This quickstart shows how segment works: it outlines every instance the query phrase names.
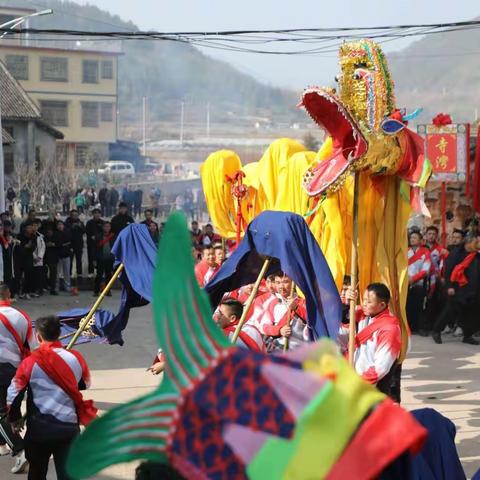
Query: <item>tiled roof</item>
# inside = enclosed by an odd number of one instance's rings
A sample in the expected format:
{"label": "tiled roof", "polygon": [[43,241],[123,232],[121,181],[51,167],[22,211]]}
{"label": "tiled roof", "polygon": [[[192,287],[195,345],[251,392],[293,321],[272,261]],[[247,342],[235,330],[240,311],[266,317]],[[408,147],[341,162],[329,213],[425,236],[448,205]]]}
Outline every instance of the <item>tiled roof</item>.
{"label": "tiled roof", "polygon": [[5,144],[12,144],[14,143],[14,139],[13,138],[6,130],[2,128],[2,143]]}
{"label": "tiled roof", "polygon": [[21,86],[9,72],[3,62],[0,61],[0,105],[2,118],[29,119],[35,119],[40,118],[40,111]]}

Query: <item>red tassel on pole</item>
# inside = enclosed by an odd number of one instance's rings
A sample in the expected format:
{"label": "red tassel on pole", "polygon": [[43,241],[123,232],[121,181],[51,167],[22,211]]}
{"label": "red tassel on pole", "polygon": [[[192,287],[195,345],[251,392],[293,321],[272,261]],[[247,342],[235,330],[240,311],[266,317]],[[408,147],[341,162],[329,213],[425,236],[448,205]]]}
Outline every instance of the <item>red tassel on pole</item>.
{"label": "red tassel on pole", "polygon": [[441,199],[440,197],[441,205],[441,242],[444,247],[446,247],[447,232],[446,225],[446,183],[442,181],[441,186]]}

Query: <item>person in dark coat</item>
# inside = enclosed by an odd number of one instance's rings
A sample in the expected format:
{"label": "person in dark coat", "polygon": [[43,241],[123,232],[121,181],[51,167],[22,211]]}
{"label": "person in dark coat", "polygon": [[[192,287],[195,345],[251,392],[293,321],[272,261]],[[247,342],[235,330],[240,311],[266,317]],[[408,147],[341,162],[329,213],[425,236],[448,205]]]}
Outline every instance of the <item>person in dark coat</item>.
{"label": "person in dark coat", "polygon": [[14,261],[14,251],[18,244],[18,240],[16,240],[15,236],[12,232],[12,223],[6,219],[0,227],[0,237],[3,259],[3,281],[9,288],[13,299],[19,292],[19,285],[15,278]]}
{"label": "person in dark coat", "polygon": [[118,213],[112,218],[111,223],[111,229],[116,238],[121,231],[127,226],[131,224],[135,223],[134,220],[128,212],[128,208],[126,203],[122,202],[119,205]]}
{"label": "person in dark coat", "polygon": [[[111,251],[114,243],[115,237],[111,229],[111,223],[107,221],[102,224],[102,231],[97,234],[96,241],[96,248],[95,255],[97,266],[97,272],[94,284],[94,296],[99,295],[102,284],[106,285],[112,276],[114,257]],[[107,292],[107,296],[111,296],[111,291]]]}
{"label": "person in dark coat", "polygon": [[96,239],[98,235],[102,230],[102,226],[104,222],[101,217],[101,210],[97,208],[92,211],[93,217],[86,224],[87,247],[88,263],[88,272],[89,276],[93,275],[94,271],[94,267],[96,246]]}
{"label": "person in dark coat", "polygon": [[432,336],[436,343],[442,343],[441,332],[453,314],[458,318],[458,322],[463,331],[463,343],[474,345],[479,345],[478,341],[473,338],[473,334],[480,329],[480,323],[478,319],[478,310],[480,306],[480,254],[478,250],[480,242],[476,232],[469,232],[465,237],[464,244],[450,253],[446,260],[445,269],[445,277],[447,293],[447,305],[434,325]]}
{"label": "person in dark coat", "polygon": [[103,216],[108,215],[107,194],[108,190],[105,185],[99,190],[98,195],[98,200],[100,204],[101,210],[101,215]]}
{"label": "person in dark coat", "polygon": [[110,204],[110,211],[108,216],[114,215],[115,210],[117,209],[117,205],[119,200],[119,192],[113,187],[109,190]]}
{"label": "person in dark coat", "polygon": [[57,277],[59,258],[59,235],[54,226],[50,224],[46,226],[44,234],[45,247],[44,264],[47,269],[47,284],[51,295],[58,295],[57,288]]}
{"label": "person in dark coat", "polygon": [[73,266],[73,261],[75,258],[77,276],[82,277],[82,260],[84,244],[85,227],[83,223],[79,218],[79,214],[77,210],[71,210],[70,215],[65,222],[66,227],[69,229],[71,236],[71,241],[73,252],[71,256],[71,273]]}
{"label": "person in dark coat", "polygon": [[36,248],[36,238],[33,229],[33,222],[27,221],[24,225],[23,231],[19,234],[18,239],[20,243],[18,248],[15,249],[16,257],[14,261],[18,268],[18,278],[22,279],[21,288],[22,293],[19,298],[30,299],[30,295],[34,290],[34,278],[33,274],[34,268],[34,263],[33,254]]}
{"label": "person in dark coat", "polygon": [[140,218],[143,196],[143,191],[139,188],[133,192],[133,209],[134,217],[139,216]]}

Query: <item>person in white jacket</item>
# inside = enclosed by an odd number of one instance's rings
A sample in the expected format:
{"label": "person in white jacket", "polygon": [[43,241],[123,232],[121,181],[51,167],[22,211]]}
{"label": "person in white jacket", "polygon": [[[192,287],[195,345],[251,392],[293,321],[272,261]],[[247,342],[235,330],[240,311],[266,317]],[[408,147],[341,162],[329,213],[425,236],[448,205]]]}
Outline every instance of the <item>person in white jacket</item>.
{"label": "person in white jacket", "polygon": [[39,231],[41,226],[41,222],[38,218],[33,221],[33,227],[34,235],[36,238],[36,247],[33,253],[33,268],[34,282],[31,284],[34,285],[34,291],[31,296],[37,297],[43,294],[43,287],[45,283],[45,269],[43,260],[45,255],[46,247],[44,237]]}

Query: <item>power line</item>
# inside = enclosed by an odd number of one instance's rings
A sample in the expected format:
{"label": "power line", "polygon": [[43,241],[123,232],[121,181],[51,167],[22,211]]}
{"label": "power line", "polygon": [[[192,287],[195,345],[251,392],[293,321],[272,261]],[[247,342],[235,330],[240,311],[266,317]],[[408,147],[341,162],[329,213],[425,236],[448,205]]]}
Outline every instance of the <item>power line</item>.
{"label": "power line", "polygon": [[[108,40],[145,40],[172,41],[191,44],[205,48],[251,53],[275,55],[316,55],[335,52],[343,41],[347,40],[351,41],[363,38],[369,38],[383,43],[409,37],[474,30],[480,27],[480,19],[471,21],[430,24],[404,25],[361,27],[313,28],[266,30],[244,30],[209,32],[169,32],[147,31],[90,31],[84,30],[27,28],[12,30],[0,29],[0,33],[6,31],[12,34],[10,38],[27,33],[32,36],[37,36],[40,41],[43,34],[54,38],[59,37],[63,40],[75,41],[87,37],[89,41]],[[274,44],[282,45],[281,49],[260,47]]]}

